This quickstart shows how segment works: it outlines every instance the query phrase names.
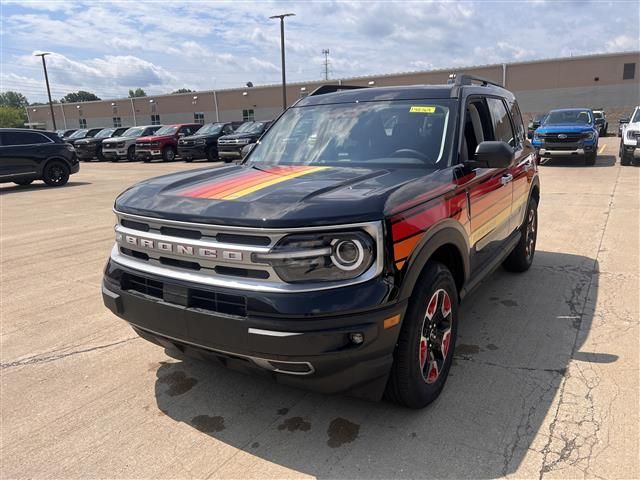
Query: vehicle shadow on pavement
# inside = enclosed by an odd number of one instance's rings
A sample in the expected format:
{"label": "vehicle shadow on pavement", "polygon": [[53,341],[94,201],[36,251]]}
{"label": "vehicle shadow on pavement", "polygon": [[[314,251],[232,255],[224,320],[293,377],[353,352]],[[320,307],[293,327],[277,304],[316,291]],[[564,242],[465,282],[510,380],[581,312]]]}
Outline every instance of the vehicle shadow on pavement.
{"label": "vehicle shadow on pavement", "polygon": [[53,187],[49,186],[44,183],[37,183],[25,186],[10,184],[10,186],[0,186],[0,195],[20,193],[23,192],[30,192],[42,190],[43,191],[51,191],[51,189],[59,190],[79,186],[91,185],[91,182],[81,181],[71,181],[71,179],[68,183],[62,186]]}
{"label": "vehicle shadow on pavement", "polygon": [[609,167],[615,166],[617,159],[615,155],[597,155],[596,164],[588,166],[584,164],[584,160],[581,158],[556,158],[550,159],[541,164],[541,166],[546,167],[552,166],[553,167],[575,167],[586,168]]}
{"label": "vehicle shadow on pavement", "polygon": [[155,394],[160,413],[240,450],[230,463],[228,458],[209,457],[213,477],[286,476],[283,467],[323,478],[495,478],[516,472],[525,455],[543,456],[549,436],[548,427],[540,428],[548,415],[547,425],[557,414],[554,400],[563,383],[569,361],[608,363],[617,361],[617,356],[579,351],[591,327],[598,288],[598,261],[583,256],[537,251],[531,270],[520,275],[498,270],[463,302],[455,359],[448,382],[439,399],[422,411],[405,409],[386,402],[375,403],[337,396],[323,396],[280,386],[268,380],[247,376],[195,359],[167,360],[149,369],[156,374]]}

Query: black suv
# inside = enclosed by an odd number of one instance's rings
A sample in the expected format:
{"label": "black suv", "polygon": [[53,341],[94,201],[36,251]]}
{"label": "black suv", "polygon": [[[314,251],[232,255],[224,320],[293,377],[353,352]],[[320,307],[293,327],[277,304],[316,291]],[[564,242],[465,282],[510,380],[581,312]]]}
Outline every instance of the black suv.
{"label": "black suv", "polygon": [[226,135],[233,134],[238,127],[243,123],[241,122],[235,122],[221,123],[213,123],[205,124],[193,135],[181,138],[178,142],[178,153],[185,161],[189,162],[195,159],[205,158],[209,161],[215,161],[218,157],[218,152],[217,143],[219,138]]}
{"label": "black suv", "polygon": [[255,143],[269,127],[272,121],[255,121],[242,123],[233,134],[223,136],[218,139],[218,155],[221,160],[230,161],[228,160],[240,159],[243,157],[242,152],[243,148],[250,144]]}
{"label": "black suv", "polygon": [[13,182],[19,185],[27,185],[36,180],[41,179],[49,186],[58,186],[66,184],[70,174],[79,172],[79,163],[74,148],[69,143],[65,143],[55,132],[29,130],[25,129],[0,129],[0,183]]}
{"label": "black suv", "polygon": [[102,153],[102,143],[104,139],[121,136],[130,127],[118,127],[116,128],[105,128],[101,130],[92,137],[79,139],[74,142],[74,146],[79,159],[82,160],[91,160],[96,157],[100,162],[106,159]]}
{"label": "black suv", "polygon": [[63,140],[73,145],[79,140],[88,138],[92,138],[105,128],[100,126],[100,128],[80,129],[76,131],[67,137],[64,137]]}
{"label": "black suv", "polygon": [[115,244],[104,272],[102,291],[105,305],[132,325],[139,335],[170,350],[216,359],[228,367],[273,378],[277,382],[327,393],[345,392],[378,400],[385,391],[389,398],[409,407],[422,408],[439,396],[451,367],[459,320],[459,301],[500,265],[511,272],[523,272],[533,264],[540,193],[535,149],[531,145],[514,95],[497,84],[464,75],[447,85],[364,88],[324,86],[296,103],[277,119],[240,165],[179,172],[148,180],[126,189],[115,201]]}

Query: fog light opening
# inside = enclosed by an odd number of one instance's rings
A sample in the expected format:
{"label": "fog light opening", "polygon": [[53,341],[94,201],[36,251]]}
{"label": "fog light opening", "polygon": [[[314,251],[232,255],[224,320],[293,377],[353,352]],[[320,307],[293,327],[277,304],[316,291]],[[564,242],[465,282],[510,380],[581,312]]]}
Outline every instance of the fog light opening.
{"label": "fog light opening", "polygon": [[352,344],[359,345],[364,342],[364,334],[360,332],[354,332],[349,334],[349,338]]}

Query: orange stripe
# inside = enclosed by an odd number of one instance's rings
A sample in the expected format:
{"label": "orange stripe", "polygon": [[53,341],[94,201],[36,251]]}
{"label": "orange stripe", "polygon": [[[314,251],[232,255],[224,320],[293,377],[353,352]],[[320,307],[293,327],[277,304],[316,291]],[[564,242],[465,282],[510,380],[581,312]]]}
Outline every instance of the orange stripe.
{"label": "orange stripe", "polygon": [[263,177],[265,173],[261,171],[245,171],[238,175],[234,175],[230,178],[224,179],[217,179],[204,185],[194,188],[187,189],[180,193],[181,196],[197,197],[205,196],[212,192],[223,188],[227,188],[232,185],[245,182],[257,177]]}
{"label": "orange stripe", "polygon": [[326,169],[327,167],[307,167],[303,169],[297,169],[291,173],[261,183],[257,185],[248,187],[238,191],[229,194],[225,194],[221,199],[230,200],[239,198],[246,195],[250,194],[267,187],[273,185],[298,177]]}
{"label": "orange stripe", "polygon": [[214,190],[216,191],[209,192],[205,195],[203,195],[204,198],[215,199],[222,199],[228,195],[231,195],[246,188],[261,184],[273,178],[273,175],[263,174],[247,181],[230,185],[225,188],[221,188]]}
{"label": "orange stripe", "polygon": [[394,244],[394,259],[398,260],[406,258],[410,255],[416,245],[420,240],[424,234],[418,234],[414,236],[400,242]]}

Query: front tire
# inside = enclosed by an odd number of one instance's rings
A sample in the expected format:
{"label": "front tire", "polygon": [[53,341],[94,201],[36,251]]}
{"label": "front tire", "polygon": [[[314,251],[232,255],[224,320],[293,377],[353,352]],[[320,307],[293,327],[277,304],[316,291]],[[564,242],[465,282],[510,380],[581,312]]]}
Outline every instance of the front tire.
{"label": "front tire", "polygon": [[208,150],[207,148],[206,156],[207,160],[211,162],[214,161],[218,160],[218,157],[216,148],[212,146]]}
{"label": "front tire", "polygon": [[538,216],[537,213],[537,202],[534,198],[530,198],[525,217],[525,221],[520,228],[521,236],[520,240],[513,250],[503,263],[503,268],[508,271],[513,272],[523,272],[529,269],[533,261],[537,237]]}
{"label": "front tire", "polygon": [[43,180],[47,185],[52,186],[60,186],[65,185],[68,181],[70,172],[68,166],[62,161],[55,160],[48,163],[45,167],[43,173]]}
{"label": "front tire", "polygon": [[164,149],[162,153],[162,157],[163,161],[165,161],[169,162],[174,161],[176,156],[176,152],[174,148],[170,146],[169,146]]}
{"label": "front tire", "polygon": [[385,394],[389,400],[410,408],[423,408],[435,400],[442,391],[451,366],[457,333],[458,313],[458,293],[452,274],[445,266],[437,262],[429,262],[420,277],[411,298],[403,321]]}
{"label": "front tire", "polygon": [[623,148],[620,154],[620,162],[622,166],[631,166],[632,162],[632,157],[631,155],[627,155]]}

